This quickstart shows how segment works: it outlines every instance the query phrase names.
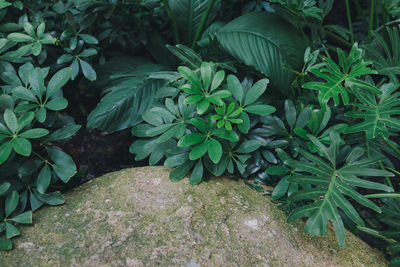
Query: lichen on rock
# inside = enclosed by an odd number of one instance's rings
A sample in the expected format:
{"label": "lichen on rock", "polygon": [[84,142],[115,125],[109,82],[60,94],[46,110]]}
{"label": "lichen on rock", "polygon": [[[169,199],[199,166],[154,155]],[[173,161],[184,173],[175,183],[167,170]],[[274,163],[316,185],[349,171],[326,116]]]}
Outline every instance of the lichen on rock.
{"label": "lichen on rock", "polygon": [[102,176],[66,193],[66,204],[59,207],[46,207],[34,214],[34,226],[22,228],[22,236],[15,239],[15,250],[0,253],[1,266],[173,266],[381,266],[386,266],[386,261],[380,253],[350,233],[348,233],[345,247],[340,249],[331,230],[327,238],[312,238],[302,233],[304,223],[286,224],[284,214],[266,197],[252,190],[242,183],[225,178],[214,178],[197,186],[190,186],[187,179],[177,183],[170,182],[168,178],[169,169],[162,167],[145,167],[124,170]]}

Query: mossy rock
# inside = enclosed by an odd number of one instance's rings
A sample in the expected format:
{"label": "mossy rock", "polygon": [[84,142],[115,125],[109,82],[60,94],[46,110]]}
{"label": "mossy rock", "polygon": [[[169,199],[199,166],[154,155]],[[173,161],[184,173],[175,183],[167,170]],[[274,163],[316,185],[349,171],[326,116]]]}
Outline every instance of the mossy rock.
{"label": "mossy rock", "polygon": [[15,249],[8,252],[0,252],[0,266],[178,266],[358,266],[387,266],[386,261],[382,255],[352,234],[348,232],[345,247],[341,249],[337,244],[334,234],[331,230],[327,238],[312,238],[302,233],[304,223],[286,224],[284,214],[268,198],[252,190],[240,181],[234,181],[227,178],[214,178],[197,186],[190,186],[187,179],[177,183],[169,182],[169,169],[161,167],[145,167],[124,170],[106,175],[91,181],[65,194],[66,204],[59,207],[45,207],[34,214],[34,225],[22,228],[22,236],[14,239]]}

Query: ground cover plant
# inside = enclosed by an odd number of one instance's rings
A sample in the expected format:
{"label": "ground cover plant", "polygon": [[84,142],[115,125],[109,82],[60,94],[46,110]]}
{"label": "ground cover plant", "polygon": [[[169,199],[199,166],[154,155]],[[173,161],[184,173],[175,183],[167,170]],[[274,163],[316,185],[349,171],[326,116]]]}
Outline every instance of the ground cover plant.
{"label": "ground cover plant", "polygon": [[[74,149],[70,149],[72,136],[99,131],[106,133],[132,132],[128,139],[132,162],[151,165],[160,164],[171,167],[170,179],[177,182],[187,176],[193,186],[213,176],[227,175],[242,178],[254,189],[261,190],[260,184],[272,185],[271,198],[287,212],[289,221],[306,218],[305,231],[312,236],[326,236],[329,223],[333,226],[340,246],[345,246],[345,228],[385,251],[391,265],[396,266],[400,264],[399,140],[397,134],[400,129],[399,56],[399,1],[273,0],[269,1],[179,0],[160,0],[10,1],[0,0],[0,242],[0,250],[12,249],[12,238],[19,235],[18,224],[32,224],[32,212],[44,205],[59,205],[65,202],[60,191],[75,186],[87,178]],[[346,21],[342,21],[342,13],[346,13]]]}

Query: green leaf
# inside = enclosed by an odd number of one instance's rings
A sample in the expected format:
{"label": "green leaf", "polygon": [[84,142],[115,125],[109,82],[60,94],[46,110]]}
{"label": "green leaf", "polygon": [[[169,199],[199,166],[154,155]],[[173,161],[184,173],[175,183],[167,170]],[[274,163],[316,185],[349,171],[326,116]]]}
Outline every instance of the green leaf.
{"label": "green leaf", "polygon": [[205,99],[201,101],[197,104],[197,113],[200,115],[204,114],[208,109],[210,105],[210,102],[206,99]]}
{"label": "green leaf", "polygon": [[291,172],[291,170],[282,166],[271,166],[266,169],[266,173],[270,175],[283,175],[287,174]]}
{"label": "green leaf", "polygon": [[272,106],[266,105],[252,105],[245,107],[245,109],[243,109],[249,113],[259,115],[268,115],[274,113],[276,110],[276,108]]}
{"label": "green leaf", "polygon": [[198,89],[199,90],[202,88],[201,81],[197,74],[186,66],[180,66],[179,68],[178,66],[178,71],[192,86],[194,90]]}
{"label": "green leaf", "polygon": [[208,155],[212,162],[216,164],[219,162],[222,156],[222,147],[220,143],[216,140],[212,138],[211,138],[207,141],[208,151]]}
{"label": "green leaf", "polygon": [[[155,100],[155,94],[158,89],[164,86],[164,81],[160,80],[155,80],[146,78],[151,71],[159,71],[164,69],[165,67],[153,64],[143,64],[139,67],[138,59],[134,58],[114,58],[99,71],[99,83],[103,76],[113,77],[122,71],[121,67],[130,68],[130,73],[133,75],[128,77],[112,78],[106,79],[104,87],[101,86],[97,89],[102,89],[106,88],[108,93],[104,96],[93,111],[89,114],[87,126],[90,129],[97,128],[108,132],[112,132],[122,130],[137,124],[142,121],[142,114],[149,110],[152,106]],[[111,72],[114,76],[110,76]]]}
{"label": "green leaf", "polygon": [[36,112],[36,114],[35,114],[38,121],[38,122],[42,123],[46,120],[47,114],[46,108],[42,107],[40,107]]}
{"label": "green leaf", "polygon": [[29,82],[31,86],[31,89],[34,95],[39,96],[37,97],[41,98],[43,94],[45,89],[44,86],[44,79],[42,70],[39,68],[35,68],[29,75]]}
{"label": "green leaf", "polygon": [[203,82],[204,85],[206,90],[210,87],[212,79],[212,64],[211,64],[207,62],[203,62],[201,65],[200,72],[201,70],[201,75]]}
{"label": "green leaf", "polygon": [[203,175],[203,165],[201,160],[202,159],[198,160],[195,166],[189,179],[190,186],[191,185],[196,185],[200,183],[202,179]]}
{"label": "green leaf", "polygon": [[97,79],[97,75],[95,71],[91,65],[85,61],[81,59],[79,59],[79,62],[82,69],[83,75],[90,81],[95,81]]}
{"label": "green leaf", "polygon": [[30,141],[25,138],[21,137],[16,137],[18,138],[13,139],[12,144],[14,151],[19,154],[23,156],[30,156],[30,155],[32,151],[32,145]]}
{"label": "green leaf", "polygon": [[196,161],[188,161],[171,171],[169,177],[171,181],[178,181],[182,180],[191,169],[193,166],[195,162]]}
{"label": "green leaf", "polygon": [[[192,44],[197,30],[200,25],[201,21],[206,13],[211,0],[168,0],[172,15],[176,20],[176,24],[179,32],[179,36],[181,37],[184,44]],[[206,19],[204,27],[205,28],[213,21],[216,16],[221,4],[221,0],[216,0]]]}
{"label": "green leaf", "polygon": [[18,204],[19,200],[19,195],[17,191],[12,191],[12,193],[8,195],[5,201],[5,215],[7,219],[16,208]]}
{"label": "green leaf", "polygon": [[5,183],[0,184],[0,196],[7,192],[11,185],[11,184],[7,182],[3,182]]}
{"label": "green leaf", "polygon": [[213,134],[218,137],[224,139],[234,142],[238,142],[239,141],[239,137],[237,133],[233,131],[229,131],[223,128],[221,128],[214,131]]}
{"label": "green leaf", "polygon": [[79,34],[79,35],[85,43],[90,44],[94,44],[94,45],[99,43],[97,39],[93,36],[88,34]]}
{"label": "green leaf", "polygon": [[18,123],[16,115],[10,110],[8,109],[4,111],[3,117],[5,122],[7,126],[10,130],[10,131],[14,133],[17,131],[18,127]]}
{"label": "green leaf", "polygon": [[182,137],[178,142],[178,146],[181,147],[185,147],[195,145],[201,142],[205,139],[205,136],[203,134],[199,133],[191,133]]}
{"label": "green leaf", "polygon": [[53,76],[50,80],[47,87],[46,96],[48,99],[50,98],[56,93],[70,80],[72,76],[72,72],[73,72],[71,67],[67,67],[67,68],[62,69],[57,72]]}
{"label": "green leaf", "polygon": [[54,148],[47,147],[46,149],[51,159],[51,160],[56,164],[52,165],[53,169],[59,178],[65,183],[67,183],[70,179],[72,177],[76,174],[76,166],[72,158],[67,154],[62,151],[59,150]]}
{"label": "green leaf", "polygon": [[16,227],[10,223],[7,223],[6,221],[6,237],[9,239],[16,236],[20,235],[20,233]]}
{"label": "green leaf", "polygon": [[6,238],[0,238],[0,250],[11,250],[12,248],[12,241],[10,239]]}
{"label": "green leaf", "polygon": [[10,220],[17,223],[26,224],[31,224],[32,222],[32,213],[31,211],[27,211],[12,218]]}
{"label": "green leaf", "polygon": [[52,206],[61,205],[65,203],[65,201],[63,196],[59,191],[48,193],[50,194],[39,194],[38,192],[34,191],[34,194],[37,199],[42,202]]}
{"label": "green leaf", "polygon": [[285,100],[284,106],[285,110],[285,117],[288,124],[291,129],[293,129],[295,125],[296,121],[297,114],[296,109],[291,100]]}
{"label": "green leaf", "polygon": [[13,147],[12,142],[7,142],[1,145],[0,146],[0,165],[4,163],[8,158],[11,152]]}
{"label": "green leaf", "polygon": [[31,42],[35,40],[30,36],[26,34],[20,33],[12,33],[7,36],[7,38],[10,40],[16,42]]}
{"label": "green leaf", "polygon": [[300,33],[287,21],[275,14],[263,12],[245,14],[225,25],[216,35],[224,50],[241,62],[254,67],[269,78],[283,93],[288,94],[291,82],[295,79],[295,75],[284,66],[289,66],[290,69],[300,70],[303,65],[303,57],[307,42],[302,38]]}
{"label": "green leaf", "polygon": [[253,152],[258,149],[261,145],[259,141],[257,140],[246,140],[248,141],[244,141],[236,150],[237,153],[249,153]]}
{"label": "green leaf", "polygon": [[63,140],[64,140],[70,137],[76,133],[81,127],[80,125],[70,124],[72,125],[67,125],[64,127],[59,129],[52,133],[47,137],[46,137],[45,141],[48,142]]}
{"label": "green leaf", "polygon": [[40,194],[44,194],[50,184],[51,180],[51,172],[50,168],[46,163],[43,168],[41,170],[38,176],[36,183],[37,189]]}
{"label": "green leaf", "polygon": [[250,119],[246,112],[242,112],[239,116],[239,120],[240,118],[243,122],[239,124],[237,126],[241,133],[247,134],[250,129]]}
{"label": "green leaf", "polygon": [[44,136],[50,133],[49,132],[47,129],[40,128],[36,128],[34,129],[28,130],[23,133],[19,134],[20,137],[27,138],[39,138]]}
{"label": "green leaf", "polygon": [[63,110],[64,109],[68,106],[68,102],[65,98],[61,97],[57,97],[49,101],[45,106],[48,109],[55,111]]}
{"label": "green leaf", "polygon": [[367,67],[371,62],[363,60],[362,54],[362,50],[358,48],[358,44],[355,42],[347,58],[341,49],[338,49],[339,65],[337,65],[331,58],[325,58],[327,65],[319,65],[319,68],[315,68],[311,69],[311,73],[324,80],[327,82],[312,81],[305,84],[302,86],[305,88],[319,91],[318,98],[321,106],[326,106],[329,100],[333,98],[335,106],[339,105],[340,101],[339,96],[341,96],[343,104],[349,104],[349,96],[344,84],[350,81],[355,81],[354,78],[365,75],[372,74],[376,74],[377,72]]}
{"label": "green leaf", "polygon": [[20,99],[25,100],[32,102],[37,102],[37,100],[36,98],[31,91],[21,86],[17,86],[19,87],[15,87],[12,91],[13,96]]}
{"label": "green leaf", "polygon": [[193,147],[189,155],[189,159],[192,160],[196,160],[200,158],[206,153],[208,148],[207,141],[205,141]]}
{"label": "green leaf", "polygon": [[164,166],[171,167],[175,167],[184,164],[189,158],[188,154],[186,153],[181,153],[183,154],[179,154],[170,156],[165,160],[164,165]]}
{"label": "green leaf", "polygon": [[207,126],[203,119],[199,118],[195,117],[197,118],[194,118],[190,119],[190,123],[194,125],[197,129],[204,133],[207,131]]}
{"label": "green leaf", "polygon": [[214,76],[211,86],[210,91],[212,91],[216,89],[220,86],[223,81],[225,77],[225,72],[222,70],[221,70],[217,72]]}
{"label": "green leaf", "polygon": [[239,101],[240,102],[242,102],[243,98],[243,88],[239,80],[236,76],[232,75],[228,75],[227,80],[228,87],[227,89],[231,92],[235,99]]}
{"label": "green leaf", "polygon": [[397,90],[397,85],[393,84],[384,84],[381,88],[382,92],[377,101],[375,96],[373,94],[366,92],[362,92],[356,91],[354,92],[362,104],[358,106],[360,110],[346,112],[345,116],[351,117],[355,119],[363,119],[363,121],[350,126],[346,129],[345,133],[365,132],[368,139],[372,139],[382,134],[383,136],[388,137],[390,128],[400,130],[400,120],[394,117],[393,116],[398,114],[398,110],[400,107],[400,94],[394,90]]}
{"label": "green leaf", "polygon": [[262,79],[255,83],[248,91],[245,98],[244,105],[246,105],[246,106],[256,101],[265,91],[269,82],[269,80],[267,79]]}

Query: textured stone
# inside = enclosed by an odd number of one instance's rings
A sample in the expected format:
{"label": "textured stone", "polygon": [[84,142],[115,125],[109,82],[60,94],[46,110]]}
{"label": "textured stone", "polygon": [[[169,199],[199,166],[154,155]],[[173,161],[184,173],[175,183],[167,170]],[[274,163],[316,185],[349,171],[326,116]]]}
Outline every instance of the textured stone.
{"label": "textured stone", "polygon": [[145,167],[124,170],[106,175],[91,181],[65,194],[66,204],[59,207],[45,207],[34,214],[34,226],[22,227],[22,236],[14,239],[15,249],[9,252],[0,252],[0,266],[7,266],[185,266],[378,266],[387,266],[383,256],[353,235],[348,232],[345,249],[340,249],[331,230],[327,238],[312,238],[302,233],[304,223],[285,224],[285,215],[268,198],[252,190],[242,183],[225,178],[214,178],[197,186],[190,186],[187,179],[177,183],[170,182],[168,178],[169,169],[161,167]]}

